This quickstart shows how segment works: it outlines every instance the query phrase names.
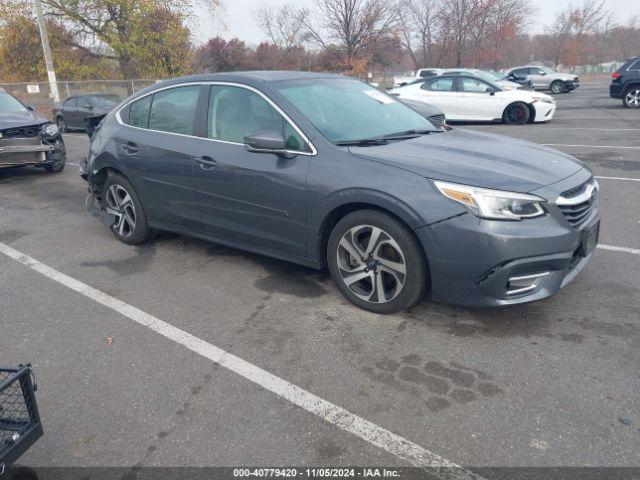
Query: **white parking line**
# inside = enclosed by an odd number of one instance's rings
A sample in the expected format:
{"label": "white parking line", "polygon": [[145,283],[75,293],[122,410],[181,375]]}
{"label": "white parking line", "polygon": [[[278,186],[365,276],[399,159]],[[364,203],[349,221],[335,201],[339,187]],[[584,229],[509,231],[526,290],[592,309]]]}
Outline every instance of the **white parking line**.
{"label": "white parking line", "polygon": [[545,143],[544,146],[550,146],[573,147],[597,148],[621,149],[627,149],[640,150],[640,146],[620,146],[598,145],[591,145],[569,144],[553,144]]}
{"label": "white parking line", "polygon": [[424,468],[442,468],[446,470],[435,474],[443,478],[455,480],[484,480],[483,478],[406,439],[285,380],[272,374],[267,371],[209,343],[88,285],[62,273],[0,242],[0,252],[50,279],[75,291],[103,305],[216,363],[332,424],[416,466]]}
{"label": "white parking line", "polygon": [[640,249],[637,249],[625,247],[621,247],[601,244],[600,243],[597,247],[597,248],[605,250],[620,252],[629,253],[629,254],[640,255]]}
{"label": "white parking line", "polygon": [[627,181],[640,182],[640,179],[636,178],[620,177],[597,176],[595,176],[595,177],[596,179],[613,180],[623,181]]}

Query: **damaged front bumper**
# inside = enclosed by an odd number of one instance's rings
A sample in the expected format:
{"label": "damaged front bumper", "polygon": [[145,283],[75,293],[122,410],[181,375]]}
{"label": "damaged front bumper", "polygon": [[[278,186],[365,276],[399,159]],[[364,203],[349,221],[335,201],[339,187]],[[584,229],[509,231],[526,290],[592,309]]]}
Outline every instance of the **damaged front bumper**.
{"label": "damaged front bumper", "polygon": [[40,137],[32,137],[30,138],[0,138],[0,168],[7,168],[25,166],[45,167],[51,165],[58,164],[66,162],[66,149],[61,137],[48,141]]}

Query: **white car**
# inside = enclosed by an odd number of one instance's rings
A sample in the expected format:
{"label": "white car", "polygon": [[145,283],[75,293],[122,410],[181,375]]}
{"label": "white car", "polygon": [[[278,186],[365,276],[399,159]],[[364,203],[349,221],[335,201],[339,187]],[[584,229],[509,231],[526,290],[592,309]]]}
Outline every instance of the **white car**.
{"label": "white car", "polygon": [[500,76],[483,70],[475,69],[454,68],[443,70],[439,75],[445,75],[449,74],[456,75],[467,75],[476,77],[496,84],[504,90],[517,89],[522,89],[523,87],[521,84],[505,79],[505,76]]}
{"label": "white car", "polygon": [[445,115],[448,121],[502,121],[508,124],[524,124],[530,122],[547,122],[551,120],[556,110],[555,100],[551,96],[534,91],[517,89],[505,90],[496,84],[476,77],[461,75],[441,75],[393,89],[389,93],[402,99],[424,101],[441,109]]}

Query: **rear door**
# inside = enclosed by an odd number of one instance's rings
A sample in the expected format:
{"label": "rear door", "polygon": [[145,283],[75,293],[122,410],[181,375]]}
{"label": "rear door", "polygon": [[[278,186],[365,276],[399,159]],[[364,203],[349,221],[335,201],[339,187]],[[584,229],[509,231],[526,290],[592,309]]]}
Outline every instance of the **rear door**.
{"label": "rear door", "polygon": [[118,141],[118,150],[119,158],[126,169],[149,217],[153,220],[191,229],[200,229],[200,214],[195,194],[192,168],[194,156],[198,153],[198,139],[195,135],[199,99],[202,86],[194,84],[167,88],[141,98],[120,112],[122,122],[130,127],[122,129]]}
{"label": "rear door", "polygon": [[441,109],[445,115],[447,119],[455,119],[456,115],[456,107],[458,94],[455,86],[456,80],[456,76],[439,76],[426,81],[420,86],[420,100],[433,105]]}
{"label": "rear door", "polygon": [[67,126],[73,127],[73,121],[75,114],[76,116],[77,97],[71,97],[66,99],[63,104],[61,110],[62,115]]}
{"label": "rear door", "polygon": [[456,109],[456,117],[460,119],[473,120],[492,120],[501,117],[501,113],[498,113],[498,107],[500,104],[499,96],[503,92],[498,92],[488,83],[480,79],[473,77],[460,76],[458,79],[458,99]]}
{"label": "rear door", "polygon": [[[202,140],[198,157],[194,161],[194,171],[198,200],[201,208],[203,228],[210,234],[302,256],[306,255],[306,177],[312,155],[310,145],[300,132],[267,97],[256,90],[238,85],[217,84],[211,87],[207,112],[206,140]],[[262,130],[276,130],[283,133],[289,154],[285,156],[268,153],[248,152],[244,145],[244,136]]]}

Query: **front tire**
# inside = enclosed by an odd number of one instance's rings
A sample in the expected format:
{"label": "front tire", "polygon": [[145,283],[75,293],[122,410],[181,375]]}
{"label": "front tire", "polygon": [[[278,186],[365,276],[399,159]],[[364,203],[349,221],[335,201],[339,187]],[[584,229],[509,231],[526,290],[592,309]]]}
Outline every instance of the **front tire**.
{"label": "front tire", "polygon": [[640,108],[640,87],[631,87],[630,89],[626,90],[623,96],[623,105],[627,108]]}
{"label": "front tire", "polygon": [[559,94],[564,92],[565,90],[564,82],[557,80],[551,83],[550,87],[550,91],[554,94]]}
{"label": "front tire", "polygon": [[337,287],[346,298],[357,306],[376,313],[387,314],[411,307],[424,297],[428,282],[428,273],[425,257],[421,247],[414,235],[403,223],[388,214],[374,210],[360,210],[347,215],[338,222],[331,232],[327,247],[327,259],[330,272]]}
{"label": "front tire", "polygon": [[503,113],[503,123],[510,125],[522,125],[527,123],[530,119],[531,113],[527,104],[523,102],[514,102],[506,107]]}
{"label": "front tire", "polygon": [[60,160],[44,166],[44,170],[49,173],[56,173],[60,172],[64,169],[65,165],[66,162],[64,160]]}
{"label": "front tire", "polygon": [[110,229],[116,238],[126,244],[135,245],[143,243],[153,237],[153,231],[148,227],[146,215],[141,202],[130,182],[123,176],[119,174],[115,174],[108,177],[103,186],[102,195],[103,203],[105,211],[110,214],[115,216],[115,220]]}

